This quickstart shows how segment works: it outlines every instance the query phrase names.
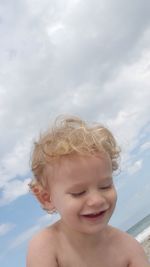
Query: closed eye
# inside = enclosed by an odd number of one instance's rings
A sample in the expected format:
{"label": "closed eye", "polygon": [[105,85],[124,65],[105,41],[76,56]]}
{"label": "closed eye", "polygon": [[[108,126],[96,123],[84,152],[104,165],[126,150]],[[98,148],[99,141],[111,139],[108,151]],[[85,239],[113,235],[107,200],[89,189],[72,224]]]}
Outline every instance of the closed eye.
{"label": "closed eye", "polygon": [[99,188],[103,190],[110,189],[112,186],[112,184],[102,187]]}
{"label": "closed eye", "polygon": [[83,192],[71,193],[70,194],[74,197],[82,196],[85,192],[86,191],[81,191]]}

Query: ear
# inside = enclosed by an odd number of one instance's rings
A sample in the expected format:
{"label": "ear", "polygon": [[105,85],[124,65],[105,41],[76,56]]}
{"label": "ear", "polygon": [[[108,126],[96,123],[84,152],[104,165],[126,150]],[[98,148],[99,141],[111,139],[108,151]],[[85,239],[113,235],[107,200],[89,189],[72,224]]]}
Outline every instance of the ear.
{"label": "ear", "polygon": [[50,193],[45,189],[40,186],[34,186],[32,189],[32,191],[35,196],[41,204],[44,210],[46,210],[50,212],[55,210],[55,208],[51,200]]}
{"label": "ear", "polygon": [[48,212],[53,212],[55,209],[55,207],[52,202],[50,195],[50,193],[45,190],[43,190],[40,195],[38,199],[42,205],[43,209],[47,211]]}

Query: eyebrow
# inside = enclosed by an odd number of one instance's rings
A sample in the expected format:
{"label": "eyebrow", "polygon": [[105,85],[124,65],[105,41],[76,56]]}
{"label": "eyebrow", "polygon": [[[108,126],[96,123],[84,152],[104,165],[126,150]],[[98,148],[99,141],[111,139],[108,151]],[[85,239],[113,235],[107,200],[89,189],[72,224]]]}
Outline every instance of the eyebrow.
{"label": "eyebrow", "polygon": [[113,179],[111,175],[110,177],[106,177],[102,179],[102,182],[108,181],[112,181]]}

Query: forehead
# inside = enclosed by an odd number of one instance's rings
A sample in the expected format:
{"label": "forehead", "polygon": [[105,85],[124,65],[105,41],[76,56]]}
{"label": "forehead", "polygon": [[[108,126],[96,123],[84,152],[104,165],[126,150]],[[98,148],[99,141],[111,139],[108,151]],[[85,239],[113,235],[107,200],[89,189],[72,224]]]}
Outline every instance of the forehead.
{"label": "forehead", "polygon": [[55,165],[54,170],[55,168],[54,175],[54,180],[56,181],[63,182],[67,182],[69,181],[74,183],[75,184],[81,181],[87,180],[95,177],[96,178],[107,179],[111,177],[112,175],[112,164],[110,158],[105,154],[99,154],[101,155],[87,156],[79,156],[75,155],[63,158],[56,164]]}

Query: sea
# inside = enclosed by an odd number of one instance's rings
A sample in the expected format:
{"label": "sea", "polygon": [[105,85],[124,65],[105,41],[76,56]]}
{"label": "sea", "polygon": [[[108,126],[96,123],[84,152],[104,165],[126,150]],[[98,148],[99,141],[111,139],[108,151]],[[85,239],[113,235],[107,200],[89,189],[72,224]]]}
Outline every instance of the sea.
{"label": "sea", "polygon": [[150,235],[150,214],[149,214],[140,221],[133,226],[127,230],[127,234],[128,233],[133,236],[136,240],[140,242],[140,243],[147,239]]}

